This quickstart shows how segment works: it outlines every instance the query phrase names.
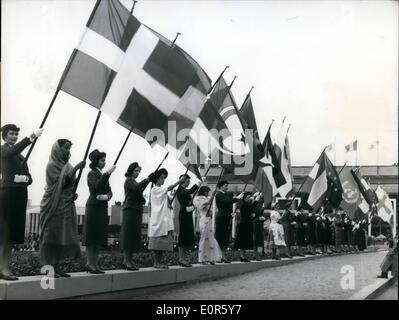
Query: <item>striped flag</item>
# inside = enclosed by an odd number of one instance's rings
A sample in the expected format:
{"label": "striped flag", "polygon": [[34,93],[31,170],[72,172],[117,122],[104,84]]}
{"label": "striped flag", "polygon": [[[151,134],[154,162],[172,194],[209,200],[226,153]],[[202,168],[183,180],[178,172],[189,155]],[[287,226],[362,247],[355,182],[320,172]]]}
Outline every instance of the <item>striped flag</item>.
{"label": "striped flag", "polygon": [[288,135],[284,134],[284,129],[283,124],[280,129],[280,132],[278,136],[274,145],[275,152],[281,167],[281,171],[285,179],[285,183],[278,187],[278,192],[282,197],[286,197],[293,189],[291,163],[289,148]]}
{"label": "striped flag", "polygon": [[360,191],[365,199],[369,205],[373,207],[377,205],[378,201],[377,195],[374,191],[366,181],[360,172],[360,168],[356,168],[358,169],[351,169],[351,174],[353,175],[354,179],[356,182]]}
{"label": "striped flag", "polygon": [[345,150],[346,152],[355,151],[357,150],[357,146],[358,142],[356,139],[355,141],[350,144],[349,144],[345,146]]}
{"label": "striped flag", "polygon": [[349,168],[344,168],[339,175],[342,185],[343,190],[342,197],[342,201],[340,206],[349,216],[352,219],[358,220],[367,219],[367,215],[369,210],[369,206],[360,192],[356,182],[353,177],[351,173]]}
{"label": "striped flag", "polygon": [[307,203],[316,210],[328,203],[332,208],[338,208],[342,200],[342,186],[338,175],[334,167],[325,152],[323,151],[305,181],[302,190],[304,191]]}
{"label": "striped flag", "polygon": [[394,215],[392,204],[387,193],[379,186],[378,186],[375,192],[377,196],[378,200],[377,208],[378,216],[379,216],[385,221],[392,224],[393,221],[391,221],[393,217],[393,213]]}
{"label": "striped flag", "polygon": [[210,85],[210,79],[198,64],[185,52],[177,46],[171,47],[171,42],[139,21],[117,0],[98,0],[88,21],[83,37],[71,56],[59,84],[58,88],[98,109],[123,126],[144,138],[149,129],[158,129],[168,134],[168,122],[175,121],[178,130],[182,128],[192,128],[200,118]]}

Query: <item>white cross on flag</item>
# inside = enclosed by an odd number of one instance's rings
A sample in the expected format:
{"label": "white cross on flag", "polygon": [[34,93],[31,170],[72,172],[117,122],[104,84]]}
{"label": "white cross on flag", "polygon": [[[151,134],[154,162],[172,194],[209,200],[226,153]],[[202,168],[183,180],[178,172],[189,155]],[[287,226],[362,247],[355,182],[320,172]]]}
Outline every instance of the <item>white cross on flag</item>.
{"label": "white cross on flag", "polygon": [[168,121],[175,120],[178,127],[175,129],[191,128],[200,116],[211,83],[210,79],[198,64],[185,52],[177,46],[171,47],[171,42],[140,22],[117,0],[98,0],[89,19],[83,37],[73,53],[64,72],[59,84],[59,89],[70,94],[99,109],[121,125],[141,136],[144,137],[149,129],[159,129],[167,134]]}
{"label": "white cross on flag", "polygon": [[378,199],[377,211],[378,209],[378,216],[382,218],[385,222],[391,223],[391,219],[393,215],[393,211],[392,204],[387,193],[386,193],[379,185],[375,191]]}

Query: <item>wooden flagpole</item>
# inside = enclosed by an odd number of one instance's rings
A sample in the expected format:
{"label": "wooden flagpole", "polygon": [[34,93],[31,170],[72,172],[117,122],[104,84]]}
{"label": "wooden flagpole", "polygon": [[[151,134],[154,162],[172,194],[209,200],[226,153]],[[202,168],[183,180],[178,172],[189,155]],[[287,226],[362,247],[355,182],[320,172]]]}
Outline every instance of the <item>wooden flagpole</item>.
{"label": "wooden flagpole", "polygon": [[[43,128],[46,121],[54,104],[60,90],[61,89],[57,88],[55,93],[46,112],[44,117],[41,123],[39,128]],[[25,164],[28,160],[30,156],[37,141],[37,139],[36,137],[31,145],[25,158],[23,161],[23,164]]]}
{"label": "wooden flagpole", "polygon": [[[181,187],[182,183],[180,183],[177,188],[175,193],[173,195],[172,199],[170,200],[170,204],[172,204],[177,194],[178,189]],[[188,172],[190,167],[190,164],[189,164],[184,174],[185,175],[187,175]]]}
{"label": "wooden flagpole", "polygon": [[133,0],[133,1],[133,5],[131,9],[130,13],[132,16],[136,3],[139,1]]}
{"label": "wooden flagpole", "polygon": [[215,190],[212,196],[209,207],[208,208],[207,214],[206,214],[208,217],[210,209],[214,200],[217,190],[217,184],[219,183],[222,176],[224,172],[224,168],[222,166],[221,172],[219,176],[217,181]]}
{"label": "wooden flagpole", "polygon": [[132,130],[129,130],[129,132],[119,152],[113,164],[114,165],[116,165],[122,153],[132,132]]}
{"label": "wooden flagpole", "polygon": [[176,34],[175,38],[172,43],[170,47],[173,48],[177,39],[179,36],[180,35],[182,34],[180,32],[176,32]]}
{"label": "wooden flagpole", "polygon": [[[85,155],[84,153],[83,161],[85,161],[86,160],[95,134],[98,124],[100,118],[102,113],[101,110],[99,110],[94,124],[92,130],[90,138],[86,148]],[[81,177],[82,176],[83,168],[81,168],[78,174],[78,176],[75,182],[75,184],[73,189],[73,193],[75,193],[78,187]]]}

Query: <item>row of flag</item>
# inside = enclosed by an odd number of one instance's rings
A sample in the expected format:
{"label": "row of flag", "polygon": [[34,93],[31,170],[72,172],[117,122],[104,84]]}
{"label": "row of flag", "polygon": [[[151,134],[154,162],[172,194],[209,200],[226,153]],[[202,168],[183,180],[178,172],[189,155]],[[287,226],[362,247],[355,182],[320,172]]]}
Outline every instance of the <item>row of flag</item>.
{"label": "row of flag", "polygon": [[[234,80],[227,85],[222,73],[214,84],[203,68],[184,50],[138,20],[117,0],[98,0],[88,21],[83,37],[74,50],[57,88],[96,108],[127,129],[146,139],[152,145],[158,144],[169,149],[175,149],[181,162],[197,176],[201,177],[198,166],[208,160],[222,167],[225,179],[231,175],[247,183],[252,183],[263,194],[266,205],[270,205],[277,195],[288,198],[294,194],[288,131],[283,122],[276,137],[271,136],[271,124],[264,139],[260,141],[252,100],[249,91],[240,109],[236,103],[231,90]],[[316,209],[328,205],[335,208],[342,207],[353,217],[360,218],[368,211],[367,205],[389,212],[388,206],[379,204],[387,196],[381,188],[375,192],[366,184],[359,171],[346,169],[338,174],[324,150],[303,185],[304,199],[308,205]],[[163,133],[163,140],[149,136],[148,131],[156,129]],[[172,135],[184,130],[189,133],[182,142]],[[356,141],[348,148],[356,151],[357,145]],[[220,137],[220,131],[226,132]]]}
{"label": "row of flag", "polygon": [[[344,146],[346,152],[357,151],[358,149],[358,140],[356,140],[351,143],[347,145]],[[369,146],[369,150],[372,150],[378,147],[379,143],[378,139],[371,144]],[[333,144],[331,144],[327,146],[327,151],[330,151],[334,149],[334,148]]]}

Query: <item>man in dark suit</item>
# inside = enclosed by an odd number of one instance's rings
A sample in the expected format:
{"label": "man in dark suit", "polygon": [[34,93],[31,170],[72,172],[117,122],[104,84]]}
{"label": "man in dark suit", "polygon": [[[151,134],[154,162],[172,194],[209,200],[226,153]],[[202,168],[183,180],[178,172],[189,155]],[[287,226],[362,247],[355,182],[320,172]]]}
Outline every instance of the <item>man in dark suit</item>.
{"label": "man in dark suit", "polygon": [[217,212],[215,220],[215,237],[222,251],[222,257],[221,261],[227,263],[231,263],[226,259],[225,252],[230,242],[231,226],[231,220],[233,212],[233,203],[237,202],[243,197],[243,193],[236,197],[232,197],[227,193],[228,189],[228,183],[226,180],[218,181],[217,187],[217,191],[215,197],[216,204],[217,208]]}

